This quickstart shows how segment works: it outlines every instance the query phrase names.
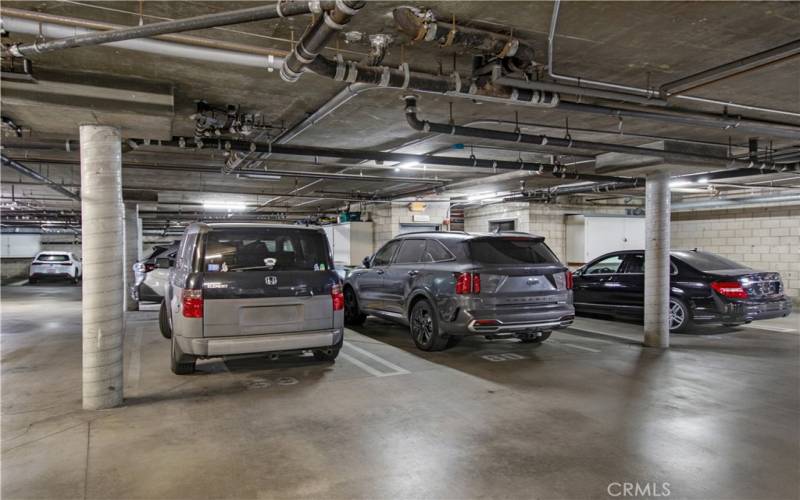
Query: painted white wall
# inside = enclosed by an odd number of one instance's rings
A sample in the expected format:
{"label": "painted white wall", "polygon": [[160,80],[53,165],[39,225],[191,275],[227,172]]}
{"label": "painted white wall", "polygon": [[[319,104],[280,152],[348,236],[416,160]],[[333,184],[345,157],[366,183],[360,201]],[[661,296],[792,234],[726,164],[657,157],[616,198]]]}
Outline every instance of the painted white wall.
{"label": "painted white wall", "polygon": [[0,244],[0,255],[4,258],[32,258],[42,249],[41,240],[41,235],[37,234],[2,234]]}

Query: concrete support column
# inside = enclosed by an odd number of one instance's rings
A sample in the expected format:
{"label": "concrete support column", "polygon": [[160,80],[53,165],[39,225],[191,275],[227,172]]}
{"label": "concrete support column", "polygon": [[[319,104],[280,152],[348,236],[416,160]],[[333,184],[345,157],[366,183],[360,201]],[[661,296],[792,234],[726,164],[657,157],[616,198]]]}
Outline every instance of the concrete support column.
{"label": "concrete support column", "polygon": [[135,276],[133,270],[133,266],[141,257],[141,240],[140,227],[138,213],[138,205],[134,204],[125,204],[125,223],[124,227],[125,233],[125,248],[124,271],[125,281],[124,290],[125,310],[130,311],[136,311],[140,308],[138,302],[134,300],[131,295],[131,289],[135,282]]}
{"label": "concrete support column", "polygon": [[669,172],[657,171],[646,176],[646,233],[645,266],[644,323],[644,344],[649,347],[669,348],[669,307],[670,285],[670,190]]}
{"label": "concrete support column", "polygon": [[82,329],[83,361],[83,408],[91,410],[118,406],[123,401],[123,318],[124,284],[123,266],[124,256],[124,211],[122,199],[121,160],[121,134],[118,128],[99,125],[80,125],[81,190],[83,275]]}

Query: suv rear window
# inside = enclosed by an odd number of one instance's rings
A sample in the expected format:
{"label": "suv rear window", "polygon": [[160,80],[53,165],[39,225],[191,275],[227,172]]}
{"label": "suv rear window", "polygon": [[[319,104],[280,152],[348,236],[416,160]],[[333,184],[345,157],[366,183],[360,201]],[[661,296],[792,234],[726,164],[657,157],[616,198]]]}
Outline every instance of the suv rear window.
{"label": "suv rear window", "polygon": [[279,228],[244,228],[242,229],[214,229],[208,233],[203,270],[214,272],[231,272],[252,270],[289,271],[311,271],[332,269],[324,234],[319,232],[303,229]]}
{"label": "suv rear window", "polygon": [[521,264],[544,264],[559,263],[558,259],[546,245],[541,241],[528,238],[502,238],[495,237],[473,240],[468,243],[471,257],[474,261],[484,264],[508,265]]}
{"label": "suv rear window", "polygon": [[705,252],[693,251],[672,252],[673,254],[691,266],[701,271],[712,271],[738,269],[749,269],[748,267],[717,255]]}
{"label": "suv rear window", "polygon": [[54,254],[43,254],[38,256],[37,261],[46,262],[65,262],[70,260],[68,255]]}

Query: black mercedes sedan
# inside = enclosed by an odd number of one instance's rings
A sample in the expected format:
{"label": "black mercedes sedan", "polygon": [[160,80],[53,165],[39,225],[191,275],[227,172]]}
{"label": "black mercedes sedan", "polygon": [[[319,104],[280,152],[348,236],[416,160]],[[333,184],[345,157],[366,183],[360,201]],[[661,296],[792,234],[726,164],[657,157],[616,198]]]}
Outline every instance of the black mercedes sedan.
{"label": "black mercedes sedan", "polygon": [[[671,250],[670,328],[672,332],[684,331],[694,323],[722,323],[726,325],[738,325],[757,320],[787,316],[791,311],[791,300],[785,296],[782,282],[779,273],[757,271],[715,254],[696,250]],[[644,302],[644,250],[630,250],[603,254],[574,272],[574,305],[577,313],[590,313],[631,318],[642,318]]]}

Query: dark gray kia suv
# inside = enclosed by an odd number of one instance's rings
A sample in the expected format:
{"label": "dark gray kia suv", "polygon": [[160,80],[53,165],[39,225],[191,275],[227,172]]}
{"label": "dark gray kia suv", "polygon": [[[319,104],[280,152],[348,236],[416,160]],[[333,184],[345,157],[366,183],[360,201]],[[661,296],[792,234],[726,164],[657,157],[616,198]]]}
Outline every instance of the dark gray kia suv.
{"label": "dark gray kia suv", "polygon": [[373,257],[364,259],[364,267],[353,271],[346,281],[344,289],[345,324],[361,325],[369,314],[409,325],[413,340],[420,349],[428,351],[440,350],[454,345],[464,336],[480,334],[490,338],[516,337],[525,342],[540,342],[548,338],[552,330],[568,326],[574,319],[572,296],[572,275],[544,242],[544,238],[525,233],[492,233],[431,232],[403,234],[382,246]]}

